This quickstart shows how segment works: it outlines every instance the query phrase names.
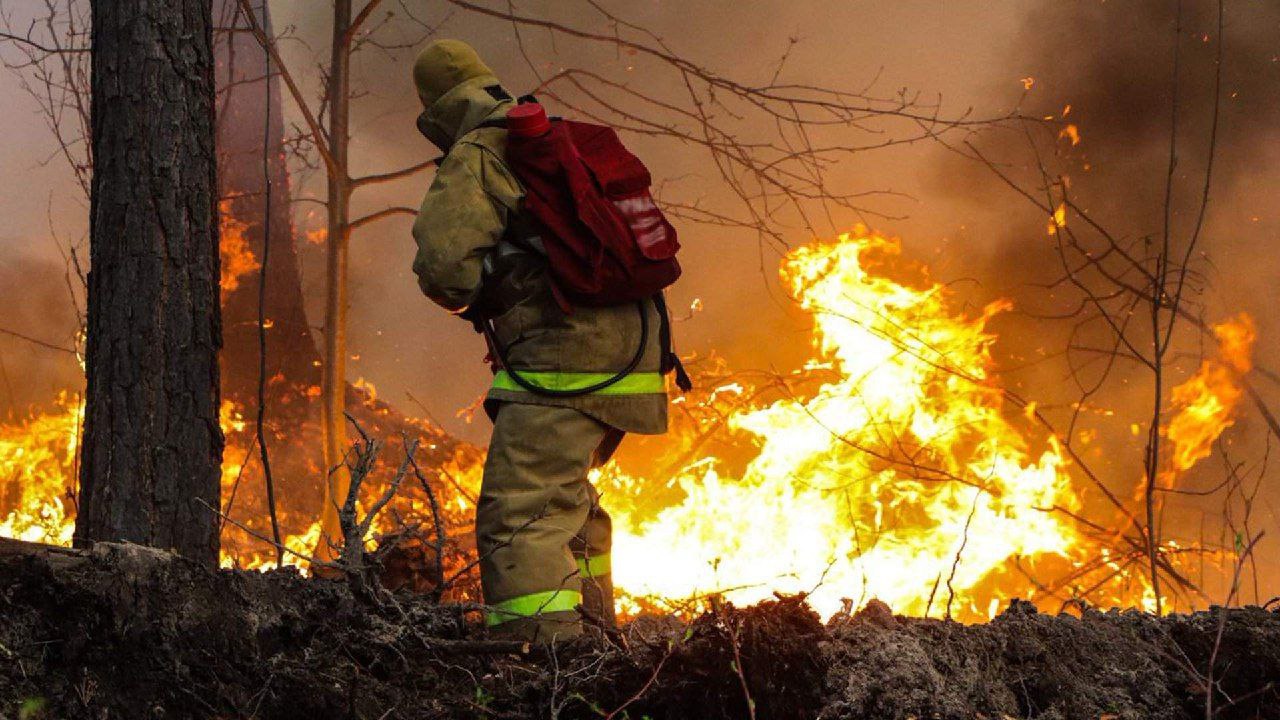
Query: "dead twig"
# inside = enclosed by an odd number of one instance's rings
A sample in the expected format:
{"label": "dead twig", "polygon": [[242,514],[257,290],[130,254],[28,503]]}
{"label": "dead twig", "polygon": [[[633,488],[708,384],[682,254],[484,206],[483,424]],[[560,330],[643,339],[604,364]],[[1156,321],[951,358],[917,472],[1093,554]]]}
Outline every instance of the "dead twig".
{"label": "dead twig", "polygon": [[756,704],[750,692],[743,665],[740,648],[741,620],[736,618],[729,621],[730,643],[734,658],[732,667],[738,679],[740,687],[746,702],[750,720],[756,720]]}
{"label": "dead twig", "polygon": [[341,569],[337,564],[319,560],[312,556],[294,550],[285,545],[276,543],[273,539],[258,532],[225,514],[221,510],[210,505],[202,499],[197,498],[196,501],[221,518],[223,522],[229,523],[252,537],[265,543],[277,550],[286,554],[291,555],[303,561],[313,568],[320,568]]}
{"label": "dead twig", "polygon": [[1205,676],[1206,690],[1205,719],[1212,720],[1215,716],[1213,705],[1214,695],[1217,683],[1214,679],[1214,672],[1226,627],[1229,608],[1239,589],[1241,575],[1246,561],[1251,555],[1254,549],[1265,533],[1261,531],[1256,537],[1252,538],[1240,553],[1235,566],[1231,587],[1223,607],[1219,609],[1219,615],[1214,644],[1210,656]]}
{"label": "dead twig", "polygon": [[435,554],[433,565],[433,581],[436,586],[432,593],[434,598],[439,600],[446,587],[444,573],[444,552],[448,539],[446,526],[442,519],[441,511],[435,491],[431,484],[425,477],[415,458],[410,454],[409,461],[415,475],[427,496],[432,518],[435,539],[432,544],[432,548]]}
{"label": "dead twig", "polygon": [[948,593],[945,611],[946,620],[952,619],[952,606],[955,594],[953,584],[963,552],[967,545],[969,537],[969,530],[977,509],[979,500],[983,493],[981,490],[975,490],[973,502],[965,523],[960,544],[956,551],[946,582]]}
{"label": "dead twig", "polygon": [[361,487],[376,467],[383,443],[370,437],[354,417],[345,415],[360,436],[353,444],[346,463],[351,479],[346,498],[338,513],[343,542],[339,555],[339,565],[346,574],[354,594],[369,600],[383,599],[375,573],[366,561],[364,545],[373,522],[398,491],[411,466],[418,444],[418,439],[409,440],[404,450],[405,457],[387,487],[361,519],[357,513],[357,503]]}
{"label": "dead twig", "polygon": [[0,335],[4,335],[19,339],[45,349],[73,355],[78,357],[79,353],[74,349],[52,343],[15,331],[3,328],[0,328]]}

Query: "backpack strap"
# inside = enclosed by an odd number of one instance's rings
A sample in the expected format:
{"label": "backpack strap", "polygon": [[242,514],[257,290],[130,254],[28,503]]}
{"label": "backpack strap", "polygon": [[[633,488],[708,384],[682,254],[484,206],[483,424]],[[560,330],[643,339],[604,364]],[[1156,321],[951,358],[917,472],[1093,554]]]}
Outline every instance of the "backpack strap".
{"label": "backpack strap", "polygon": [[[486,120],[477,125],[473,129],[493,128],[508,129],[508,120],[504,117]],[[549,121],[554,122],[560,121],[564,118],[560,116],[549,116]]]}
{"label": "backpack strap", "polygon": [[484,89],[494,100],[503,101],[513,100],[512,96],[499,84],[486,86]]}
{"label": "backpack strap", "polygon": [[693,384],[678,355],[674,353],[669,312],[665,299],[665,293],[661,291],[654,295],[654,302],[659,315],[659,336],[661,357],[660,366],[660,373],[665,374],[674,370],[676,385],[683,392],[688,392],[692,390]]}

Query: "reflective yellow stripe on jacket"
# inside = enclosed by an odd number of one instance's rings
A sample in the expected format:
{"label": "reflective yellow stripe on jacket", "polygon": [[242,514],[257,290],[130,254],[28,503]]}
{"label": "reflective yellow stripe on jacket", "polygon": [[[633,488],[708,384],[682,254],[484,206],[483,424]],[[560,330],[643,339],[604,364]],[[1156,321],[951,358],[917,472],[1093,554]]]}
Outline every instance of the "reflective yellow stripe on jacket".
{"label": "reflective yellow stripe on jacket", "polygon": [[574,611],[582,602],[582,594],[574,590],[560,589],[520,596],[493,604],[486,614],[486,626],[494,626],[521,618],[534,617],[546,613]]}
{"label": "reflective yellow stripe on jacket", "polygon": [[[522,379],[540,388],[559,391],[583,389],[612,379],[616,373],[553,372],[517,371]],[[665,392],[665,384],[662,375],[656,372],[635,372],[624,377],[617,382],[591,394],[598,395],[630,395],[660,393]],[[505,369],[495,375],[493,388],[506,391],[528,392],[525,388],[518,384]]]}

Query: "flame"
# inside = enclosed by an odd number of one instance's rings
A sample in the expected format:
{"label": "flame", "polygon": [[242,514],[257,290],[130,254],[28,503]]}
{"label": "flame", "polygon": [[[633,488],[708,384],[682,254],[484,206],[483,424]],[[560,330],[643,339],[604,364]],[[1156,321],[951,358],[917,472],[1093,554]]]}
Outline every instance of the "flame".
{"label": "flame", "polygon": [[1050,218],[1047,227],[1047,234],[1054,237],[1061,229],[1066,227],[1066,208],[1065,203],[1060,203]]}
{"label": "flame", "polygon": [[[1186,471],[1211,453],[1214,441],[1234,423],[1235,412],[1243,395],[1241,377],[1252,368],[1252,348],[1256,338],[1256,326],[1251,316],[1243,312],[1235,318],[1213,326],[1212,330],[1218,342],[1218,357],[1204,360],[1195,374],[1186,381],[1171,390],[1170,397],[1173,414],[1164,432],[1171,444],[1169,472],[1175,475]],[[1165,480],[1171,484],[1172,477]]]}
{"label": "flame", "polygon": [[948,289],[928,279],[927,269],[902,260],[900,242],[860,229],[831,243],[814,243],[791,252],[783,262],[782,277],[802,309],[812,315],[814,354],[808,369],[826,369],[833,377],[807,397],[789,397],[734,413],[728,426],[752,436],[759,450],[738,476],[729,475],[715,458],[694,463],[677,475],[683,499],[663,509],[625,512],[616,518],[615,581],[630,594],[646,597],[687,598],[732,587],[729,598],[748,603],[778,592],[809,592],[814,607],[828,616],[841,607],[843,598],[880,598],[902,613],[935,613],[952,593],[960,616],[986,617],[992,606],[973,591],[1006,568],[1012,559],[1070,555],[1079,540],[1066,518],[1049,508],[1078,509],[1062,453],[1051,437],[1032,444],[997,384],[989,378],[991,335],[986,323],[1011,306],[1001,300],[973,316],[958,312]]}
{"label": "flame", "polygon": [[[1067,124],[1059,132],[1058,137],[1069,141],[1071,146],[1078,146],[1081,138],[1078,126],[1074,124]],[[1070,107],[1068,104],[1067,108],[1068,112]]]}
{"label": "flame", "polygon": [[77,455],[84,409],[80,396],[62,392],[49,412],[38,414],[15,424],[0,425],[0,536],[25,540],[70,545],[74,528],[74,496]]}
{"label": "flame", "polygon": [[260,268],[259,262],[250,248],[247,238],[248,224],[237,218],[232,210],[230,200],[224,200],[219,203],[220,235],[219,245],[221,260],[221,290],[223,298],[239,287],[241,277]]}
{"label": "flame", "polygon": [[[20,422],[0,425],[0,513],[0,536],[33,542],[70,546],[73,536],[78,467],[78,453],[85,408],[79,395],[63,392],[57,398],[51,411],[35,414]],[[245,428],[240,410],[231,402],[225,400],[220,409],[220,422],[225,432],[237,432]],[[223,487],[239,473],[240,465],[227,462],[222,469]]]}
{"label": "flame", "polygon": [[[262,539],[250,538],[241,542],[233,540],[229,542],[228,533],[224,530],[220,561],[221,568],[257,569],[274,568],[277,562],[276,551]],[[282,533],[282,544],[289,550],[284,554],[283,565],[295,567],[304,575],[310,574],[310,565],[307,559],[312,556],[320,537],[321,527],[318,520],[301,533]],[[264,538],[270,538],[270,532],[262,534]]]}
{"label": "flame", "polygon": [[[352,385],[356,388],[365,392],[367,396],[370,400],[377,400],[377,388],[372,382],[363,377],[359,377]],[[358,359],[358,356],[353,356],[353,359]]]}
{"label": "flame", "polygon": [[[74,534],[79,440],[84,414],[80,396],[64,392],[51,409],[15,423],[0,424],[0,536],[69,547]],[[224,513],[235,498],[221,536],[221,566],[249,569],[274,567],[277,557],[269,541],[271,533],[268,519],[260,507],[263,501],[253,424],[245,419],[242,406],[225,399],[220,408],[220,424],[227,438],[221,475],[221,496]],[[451,517],[468,513],[479,488],[482,465],[473,449],[461,450],[432,470],[458,488],[458,492],[438,490],[440,498],[450,504],[441,509]],[[292,552],[285,554],[284,564],[297,567],[305,573],[320,536],[320,522],[301,512],[287,498],[279,497],[283,544]],[[430,518],[432,511],[425,499],[400,496],[394,511],[377,517],[370,535],[371,550],[379,537],[404,529],[399,523],[406,517]],[[375,497],[385,486],[385,476],[373,480],[369,493]],[[372,385],[362,384],[372,401]]]}

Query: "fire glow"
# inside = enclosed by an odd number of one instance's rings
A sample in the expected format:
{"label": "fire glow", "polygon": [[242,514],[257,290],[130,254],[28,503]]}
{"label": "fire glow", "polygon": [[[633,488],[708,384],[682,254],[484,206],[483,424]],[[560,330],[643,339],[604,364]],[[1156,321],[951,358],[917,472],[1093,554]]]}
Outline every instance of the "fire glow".
{"label": "fire glow", "polygon": [[[1044,588],[1025,574],[1041,565],[1049,577],[1074,575],[1089,558],[1105,558],[1114,551],[1079,532],[1072,517],[1082,509],[1060,441],[1036,423],[1033,403],[1020,411],[992,377],[990,319],[1012,306],[998,300],[973,317],[957,312],[949,289],[928,279],[927,269],[903,260],[899,241],[860,230],[833,242],[797,248],[782,262],[782,277],[799,306],[812,316],[815,355],[808,368],[830,369],[834,378],[806,397],[790,397],[731,413],[726,425],[749,435],[759,449],[737,477],[726,476],[715,458],[701,459],[676,473],[683,500],[658,509],[640,503],[615,514],[615,582],[643,604],[720,594],[743,604],[767,598],[777,592],[804,593],[823,616],[877,597],[902,614],[986,619],[1009,597],[1043,599]],[[1209,446],[1232,424],[1255,335],[1250,317],[1245,315],[1214,327],[1221,357],[1205,360],[1197,374],[1171,391],[1172,416],[1165,431],[1172,445],[1167,485],[1209,453]],[[1139,569],[1105,561],[1097,566],[1104,583],[1078,574],[1076,586],[1093,588],[1087,599],[1094,604],[1153,607],[1149,581]],[[627,506],[648,483],[632,478],[610,478],[607,472],[598,480],[615,486]],[[752,393],[736,383],[716,392]]]}
{"label": "fire glow", "polygon": [[650,517],[624,516],[615,554],[618,585],[633,593],[677,599],[730,587],[729,598],[746,603],[778,592],[805,592],[823,616],[837,611],[846,597],[858,605],[874,596],[905,614],[937,614],[943,604],[954,604],[957,616],[986,617],[971,592],[1016,557],[1067,556],[1080,541],[1064,516],[1046,511],[1055,507],[1078,509],[1062,454],[1051,440],[1034,450],[1014,422],[1001,390],[989,380],[991,335],[986,322],[1010,306],[1000,300],[973,318],[954,313],[949,292],[902,258],[898,241],[860,231],[833,242],[795,249],[783,262],[782,276],[798,304],[813,317],[815,356],[810,366],[830,368],[835,377],[806,398],[787,398],[736,414],[728,424],[756,436],[760,450],[739,478],[725,477],[712,461],[684,469],[678,479],[687,499]]}
{"label": "fire glow", "polygon": [[[1075,577],[1058,598],[1086,585],[1093,604],[1151,607],[1150,585],[1140,565],[1122,567],[1105,560],[1113,550],[1082,532],[1072,517],[1082,511],[1081,492],[1060,441],[993,378],[991,319],[1012,306],[1002,299],[973,314],[961,312],[949,288],[930,279],[926,268],[903,258],[900,241],[862,230],[793,250],[781,263],[783,283],[813,323],[813,358],[794,375],[775,378],[773,395],[737,380],[704,391],[705,403],[732,396],[741,400],[721,423],[745,447],[741,463],[697,452],[708,428],[678,421],[663,446],[694,452],[667,474],[627,474],[613,464],[595,476],[615,523],[614,571],[627,610],[680,607],[683,601],[718,594],[740,604],[781,593],[805,593],[823,617],[878,597],[900,613],[981,621],[1012,596],[1047,601],[1045,586],[1031,577]],[[50,412],[0,427],[0,535],[66,545],[71,539],[80,405],[69,393]],[[1214,327],[1219,353],[1169,394],[1168,469],[1161,478],[1167,485],[1207,455],[1214,441],[1232,424],[1255,336],[1252,320],[1243,315]],[[271,564],[274,552],[244,535],[229,543],[224,532],[224,563],[251,568]],[[223,473],[224,495],[235,486],[246,449],[228,447]],[[245,434],[240,410],[227,404],[221,418],[229,436]],[[1072,571],[1099,557],[1110,580],[1096,583]],[[285,541],[303,555],[315,545],[318,524]],[[473,490],[480,475],[477,459],[449,470]]]}

